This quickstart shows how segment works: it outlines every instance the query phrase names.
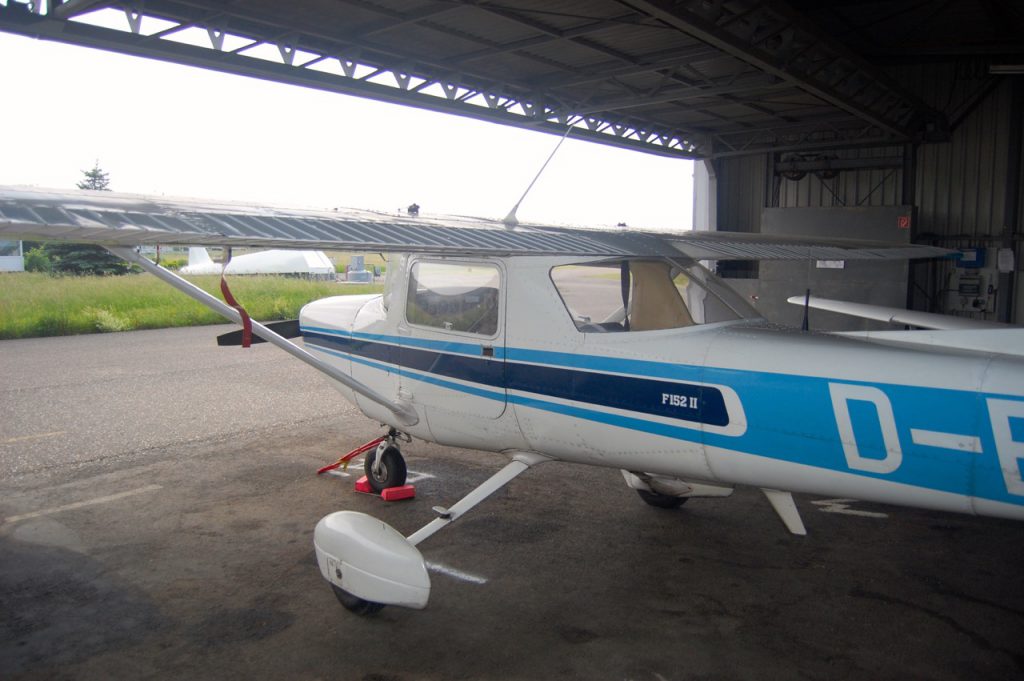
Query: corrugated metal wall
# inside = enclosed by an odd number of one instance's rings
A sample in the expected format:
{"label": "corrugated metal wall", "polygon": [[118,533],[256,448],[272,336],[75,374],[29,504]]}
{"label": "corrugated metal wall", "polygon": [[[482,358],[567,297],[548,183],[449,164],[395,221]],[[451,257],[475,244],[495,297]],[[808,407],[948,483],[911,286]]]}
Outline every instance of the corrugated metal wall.
{"label": "corrugated metal wall", "polygon": [[[760,231],[760,210],[765,207],[827,207],[890,206],[902,204],[902,169],[887,168],[843,171],[833,178],[822,178],[819,174],[808,172],[801,180],[792,180],[776,175],[768,182],[769,157],[764,154],[716,160],[719,196],[719,229],[731,231]],[[838,159],[861,159],[902,157],[902,147],[878,148],[830,151],[815,155]]]}
{"label": "corrugated metal wall", "polygon": [[[964,236],[979,238],[1002,234],[1004,227],[1009,152],[1011,83],[1007,80],[986,98],[954,131],[950,143],[920,145],[917,156],[916,202],[918,206],[918,233],[936,233],[945,237]],[[1024,125],[1023,121],[1016,121],[1016,125]]]}
{"label": "corrugated metal wall", "polygon": [[[1013,127],[1024,128],[1024,117],[1014,118],[1014,87],[1012,76],[993,81],[969,64],[906,67],[896,74],[926,101],[947,113],[956,126],[948,143],[923,144],[917,147],[913,203],[918,207],[915,233],[918,239],[953,248],[1003,245],[1009,231],[1015,233],[1017,309],[1024,310],[1024,280],[1021,263],[1021,210],[1017,208],[1017,225],[1006,226],[1008,193],[1012,197],[1014,181],[1007,178],[1012,155],[1022,151],[1009,148]],[[888,206],[911,202],[903,196],[903,168],[885,168],[841,171],[834,179],[823,179],[812,172],[796,181],[777,176],[769,178],[770,169],[787,155],[761,155],[716,159],[718,182],[718,229],[737,231],[759,231],[762,207],[787,207]],[[939,310],[947,267],[932,266],[927,273],[917,272],[912,288],[916,291],[912,304],[920,309]],[[822,151],[820,155],[840,159],[896,158],[905,154],[902,147]],[[1017,201],[1024,195],[1024,173],[1018,178]],[[1015,321],[1022,321],[1022,312],[1016,312]]]}
{"label": "corrugated metal wall", "polygon": [[716,171],[718,191],[717,228],[723,231],[754,232],[760,231],[761,210],[766,204],[765,199],[767,168],[767,157],[763,154],[748,156],[742,156],[716,162]]}

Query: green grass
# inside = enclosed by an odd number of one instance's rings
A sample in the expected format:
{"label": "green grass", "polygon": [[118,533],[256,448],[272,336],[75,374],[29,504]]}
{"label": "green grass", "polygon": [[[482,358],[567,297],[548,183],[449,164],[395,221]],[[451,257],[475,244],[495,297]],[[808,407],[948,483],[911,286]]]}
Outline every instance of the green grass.
{"label": "green grass", "polygon": [[[0,273],[0,339],[7,339],[226,323],[225,319],[148,274],[107,277],[57,277],[36,273]],[[382,290],[381,285],[347,285],[274,276],[229,277],[232,293],[254,320],[267,321],[296,318],[301,307],[312,300],[335,295],[374,293]],[[219,276],[194,276],[187,279],[220,299]]]}

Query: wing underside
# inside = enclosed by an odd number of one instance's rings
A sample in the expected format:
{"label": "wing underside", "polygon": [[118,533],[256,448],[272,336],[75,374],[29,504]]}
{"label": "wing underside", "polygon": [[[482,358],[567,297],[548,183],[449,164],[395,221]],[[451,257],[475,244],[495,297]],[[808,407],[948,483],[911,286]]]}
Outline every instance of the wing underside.
{"label": "wing underside", "polygon": [[501,221],[459,217],[434,218],[397,215],[348,209],[327,211],[292,209],[234,203],[85,191],[74,192],[31,188],[0,187],[0,236],[9,239],[69,241],[110,246],[173,245],[342,250],[377,252],[415,252],[451,254],[686,257],[692,259],[895,259],[944,256],[950,251],[926,246],[714,232],[686,232],[674,234],[524,225],[509,230]]}

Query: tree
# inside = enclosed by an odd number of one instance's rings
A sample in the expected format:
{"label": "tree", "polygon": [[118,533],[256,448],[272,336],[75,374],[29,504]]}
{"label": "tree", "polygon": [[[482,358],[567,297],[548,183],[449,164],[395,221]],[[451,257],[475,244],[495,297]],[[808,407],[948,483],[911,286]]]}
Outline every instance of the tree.
{"label": "tree", "polygon": [[109,186],[109,174],[101,170],[97,159],[92,170],[82,171],[85,178],[81,181],[77,183],[77,188],[83,190],[110,191]]}
{"label": "tree", "polygon": [[[129,264],[100,247],[96,246],[68,243],[51,243],[46,245],[44,251],[51,263],[54,272],[73,274],[113,275],[126,274],[131,270]],[[97,160],[91,170],[82,170],[84,178],[76,185],[80,190],[109,191],[109,175],[100,168]]]}
{"label": "tree", "polygon": [[24,252],[24,270],[30,272],[36,272],[51,273],[53,268],[52,263],[45,251],[43,247],[34,247]]}

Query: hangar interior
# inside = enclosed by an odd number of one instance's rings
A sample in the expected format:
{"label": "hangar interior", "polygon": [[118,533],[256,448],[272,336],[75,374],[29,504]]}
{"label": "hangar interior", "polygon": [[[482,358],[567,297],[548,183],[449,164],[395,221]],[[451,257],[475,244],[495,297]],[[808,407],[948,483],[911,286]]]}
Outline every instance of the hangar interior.
{"label": "hangar interior", "polygon": [[[561,135],[570,126],[575,137],[643,152],[696,160],[694,224],[697,229],[830,236],[932,244],[964,251],[961,259],[900,264],[719,262],[719,271],[772,318],[793,322],[783,298],[808,287],[820,295],[1014,323],[1024,321],[1024,281],[1021,258],[1024,121],[1024,6],[1014,0],[675,0],[297,0],[288,4],[263,0],[7,0],[0,3],[0,30],[441,111]],[[824,313],[820,323],[837,329],[844,323]]]}

